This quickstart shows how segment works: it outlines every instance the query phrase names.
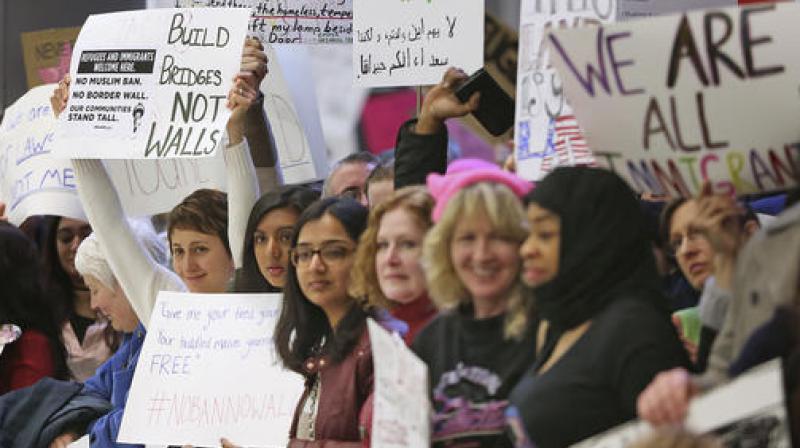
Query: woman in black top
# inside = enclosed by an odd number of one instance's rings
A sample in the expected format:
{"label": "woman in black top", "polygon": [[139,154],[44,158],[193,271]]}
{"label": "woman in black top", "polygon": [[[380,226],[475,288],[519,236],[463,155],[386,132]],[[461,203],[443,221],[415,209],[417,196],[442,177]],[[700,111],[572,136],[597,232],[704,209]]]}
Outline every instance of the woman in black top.
{"label": "woman in black top", "polygon": [[533,288],[537,313],[543,321],[538,330],[536,362],[511,393],[511,407],[507,413],[519,447],[534,446],[541,448],[567,446],[636,417],[636,398],[657,372],[688,364],[688,359],[669,317],[667,300],[660,292],[653,256],[648,242],[644,220],[633,192],[616,174],[602,170],[583,167],[558,168],[549,175],[525,198],[531,231],[520,251],[523,260],[522,279],[526,285]]}

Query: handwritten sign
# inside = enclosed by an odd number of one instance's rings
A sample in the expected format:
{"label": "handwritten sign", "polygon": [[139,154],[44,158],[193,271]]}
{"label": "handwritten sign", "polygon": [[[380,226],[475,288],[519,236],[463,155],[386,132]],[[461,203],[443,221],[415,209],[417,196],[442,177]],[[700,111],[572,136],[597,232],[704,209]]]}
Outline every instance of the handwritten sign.
{"label": "handwritten sign", "polygon": [[[767,448],[791,447],[788,430],[788,421],[786,413],[780,360],[775,359],[739,377],[731,383],[721,386],[694,400],[691,404],[684,426],[693,433],[715,436],[722,442],[722,446],[755,446]],[[574,445],[573,448],[624,448],[653,434],[653,429],[649,424],[639,421],[635,421],[623,425]]]}
{"label": "handwritten sign", "polygon": [[296,46],[266,46],[265,51],[269,60],[270,70],[261,86],[261,90],[264,95],[264,106],[274,138],[284,184],[297,184],[326,178],[328,171],[328,161],[314,86],[312,71],[307,49]]}
{"label": "handwritten sign", "polygon": [[518,174],[530,180],[539,180],[555,167],[565,165],[594,165],[594,159],[571,108],[563,93],[562,82],[557,72],[550,64],[550,56],[544,39],[548,31],[554,29],[598,25],[615,21],[616,16],[617,0],[601,0],[590,2],[543,2],[539,0],[523,0],[521,5],[520,26],[520,47],[517,80],[515,139],[515,151]]}
{"label": "handwritten sign", "polygon": [[41,214],[54,214],[82,220],[86,219],[79,199],[77,195],[74,172],[69,159],[57,159],[52,156],[52,150],[56,140],[55,129],[55,119],[49,103],[49,98],[53,91],[54,85],[45,85],[33,88],[7,109],[0,130],[0,198],[7,204],[6,212],[11,223],[18,225],[30,216]]}
{"label": "handwritten sign", "polygon": [[244,39],[248,11],[234,8],[222,10],[198,9],[163,9],[135,11],[89,16],[82,29],[71,60],[72,85],[67,107],[60,117],[59,153],[64,156],[105,158],[144,158],[201,157],[213,154],[222,136],[224,126],[230,113],[225,104],[231,80],[238,71]]}
{"label": "handwritten sign", "polygon": [[175,7],[183,8],[194,7],[234,7],[250,9],[251,13],[248,28],[248,34],[258,37],[260,41],[266,44],[307,44],[348,43],[352,42],[353,16],[352,0],[240,0],[232,2],[223,2],[216,0],[175,0]]}
{"label": "handwritten sign", "polygon": [[80,27],[71,27],[69,28],[56,28],[38,31],[24,32],[20,34],[22,46],[28,87],[32,88],[44,84],[55,83],[61,80],[64,75],[68,73],[69,65],[73,47],[80,31]]}
{"label": "handwritten sign", "polygon": [[286,447],[293,412],[303,390],[303,382],[300,376],[283,370],[274,352],[273,331],[280,312],[282,297],[278,294],[199,294],[160,292],[155,306],[133,380],[118,440],[124,443],[144,443],[178,445],[217,446],[223,436],[243,446]]}
{"label": "handwritten sign", "polygon": [[796,23],[800,16],[800,4],[780,3],[743,8],[715,9],[578,30],[559,30],[549,35],[551,60],[559,71],[567,94],[598,162],[626,178],[635,190],[664,194],[689,196],[698,192],[707,179],[718,192],[739,194],[765,192],[795,186],[800,175],[800,129],[797,125],[800,107],[797,95],[797,80],[800,75],[800,61],[795,55],[800,36]]}
{"label": "handwritten sign", "polygon": [[369,318],[368,328],[373,355],[375,376],[374,389],[374,406],[372,422],[371,446],[375,448],[408,447],[421,447],[430,445],[430,424],[428,392],[428,372],[427,365],[411,352],[400,338],[390,334],[374,321]]}
{"label": "handwritten sign", "polygon": [[369,0],[354,0],[354,20],[353,59],[355,84],[366,86],[400,86],[437,84],[449,66],[457,66],[470,73],[482,67],[484,8],[483,0],[393,0],[379,1]]}

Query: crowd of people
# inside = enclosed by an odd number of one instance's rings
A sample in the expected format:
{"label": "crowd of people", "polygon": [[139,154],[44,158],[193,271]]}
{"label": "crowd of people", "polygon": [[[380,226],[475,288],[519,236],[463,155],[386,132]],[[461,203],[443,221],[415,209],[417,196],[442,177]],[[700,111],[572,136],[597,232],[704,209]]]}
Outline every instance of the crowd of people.
{"label": "crowd of people", "polygon": [[[366,322],[369,317],[399,335],[428,368],[432,447],[565,447],[638,417],[661,429],[645,446],[717,446],[716,441],[676,431],[694,397],[772,358],[783,357],[790,420],[797,436],[800,395],[800,209],[797,190],[764,198],[737,198],[716,194],[708,186],[698,197],[674,199],[638,195],[617,174],[594,167],[559,167],[535,184],[490,161],[467,159],[448,161],[446,120],[470,114],[481,101],[478,93],[463,104],[453,92],[468,76],[454,67],[425,96],[418,116],[401,126],[392,158],[387,161],[360,151],[335,163],[320,190],[308,185],[282,185],[259,91],[269,63],[259,41],[248,40],[226,104],[232,111],[223,143],[228,193],[200,188],[167,213],[165,238],[158,235],[151,220],[127,218],[102,160],[73,159],[78,193],[88,222],[60,216],[31,217],[21,228],[0,221],[0,324],[13,324],[21,330],[0,355],[0,446],[64,447],[88,433],[93,447],[131,446],[116,442],[130,386],[158,292],[282,292],[283,304],[274,335],[275,350],[284,367],[303,376],[305,387],[288,430],[289,447],[369,447],[373,412],[374,364]],[[250,153],[264,152],[273,165],[262,196]],[[53,111],[58,115],[66,105],[71,80],[66,76],[52,96]],[[769,219],[756,213],[764,201],[781,204]]]}

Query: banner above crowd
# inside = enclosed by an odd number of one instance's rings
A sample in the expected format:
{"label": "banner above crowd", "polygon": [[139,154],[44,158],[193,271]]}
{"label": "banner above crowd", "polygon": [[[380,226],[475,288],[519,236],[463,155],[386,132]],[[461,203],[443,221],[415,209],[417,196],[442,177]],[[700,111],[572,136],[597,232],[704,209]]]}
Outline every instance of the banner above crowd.
{"label": "banner above crowd", "polygon": [[235,8],[221,9],[161,9],[125,12],[90,16],[84,24],[75,47],[70,67],[72,82],[67,108],[60,118],[59,156],[98,158],[144,158],[199,157],[212,155],[222,138],[223,129],[230,113],[226,106],[226,99],[234,76],[239,69],[249,11]]}
{"label": "banner above crowd", "polygon": [[248,35],[256,37],[264,44],[305,44],[348,43],[352,42],[353,17],[352,0],[240,0],[233,2],[223,2],[216,0],[175,0],[175,7],[213,7],[222,8],[233,7],[248,8],[251,12],[248,28]]}
{"label": "banner above crowd", "polygon": [[373,0],[355,0],[353,4],[354,11],[353,68],[355,83],[362,86],[408,86],[437,84],[448,67],[456,66],[471,74],[483,66],[483,46],[484,5],[482,0],[390,0],[377,2]]}
{"label": "banner above crowd", "polygon": [[800,173],[800,129],[797,125],[800,103],[797,99],[797,80],[800,76],[800,61],[795,55],[800,32],[794,23],[800,18],[800,5],[779,3],[740,8],[714,9],[590,28],[556,31],[548,35],[551,59],[563,80],[566,93],[598,163],[619,173],[637,190],[661,194],[689,196],[698,193],[704,181],[710,181],[717,192],[743,194],[785,189],[796,184]]}

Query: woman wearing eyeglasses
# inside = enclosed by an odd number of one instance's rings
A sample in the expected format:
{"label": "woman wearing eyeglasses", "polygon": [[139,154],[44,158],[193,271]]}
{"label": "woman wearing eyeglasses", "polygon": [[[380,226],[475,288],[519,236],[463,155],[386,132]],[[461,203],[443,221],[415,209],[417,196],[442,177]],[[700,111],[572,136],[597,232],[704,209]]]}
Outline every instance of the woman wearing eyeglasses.
{"label": "woman wearing eyeglasses", "polygon": [[316,447],[334,443],[338,447],[360,447],[359,413],[373,387],[373,365],[366,323],[369,313],[347,293],[358,238],[366,227],[367,209],[351,199],[327,198],[313,204],[303,212],[295,226],[291,254],[291,261],[284,290],[284,305],[276,328],[275,341],[277,352],[286,367],[303,375],[306,381],[305,391],[297,405],[290,433],[290,447]]}
{"label": "woman wearing eyeglasses", "polygon": [[314,201],[320,197],[318,193],[308,188],[300,186],[288,186],[263,195],[252,208],[244,237],[244,248],[242,254],[242,267],[237,270],[233,289],[237,292],[280,292],[284,287],[289,266],[289,254],[294,226],[300,214]]}

